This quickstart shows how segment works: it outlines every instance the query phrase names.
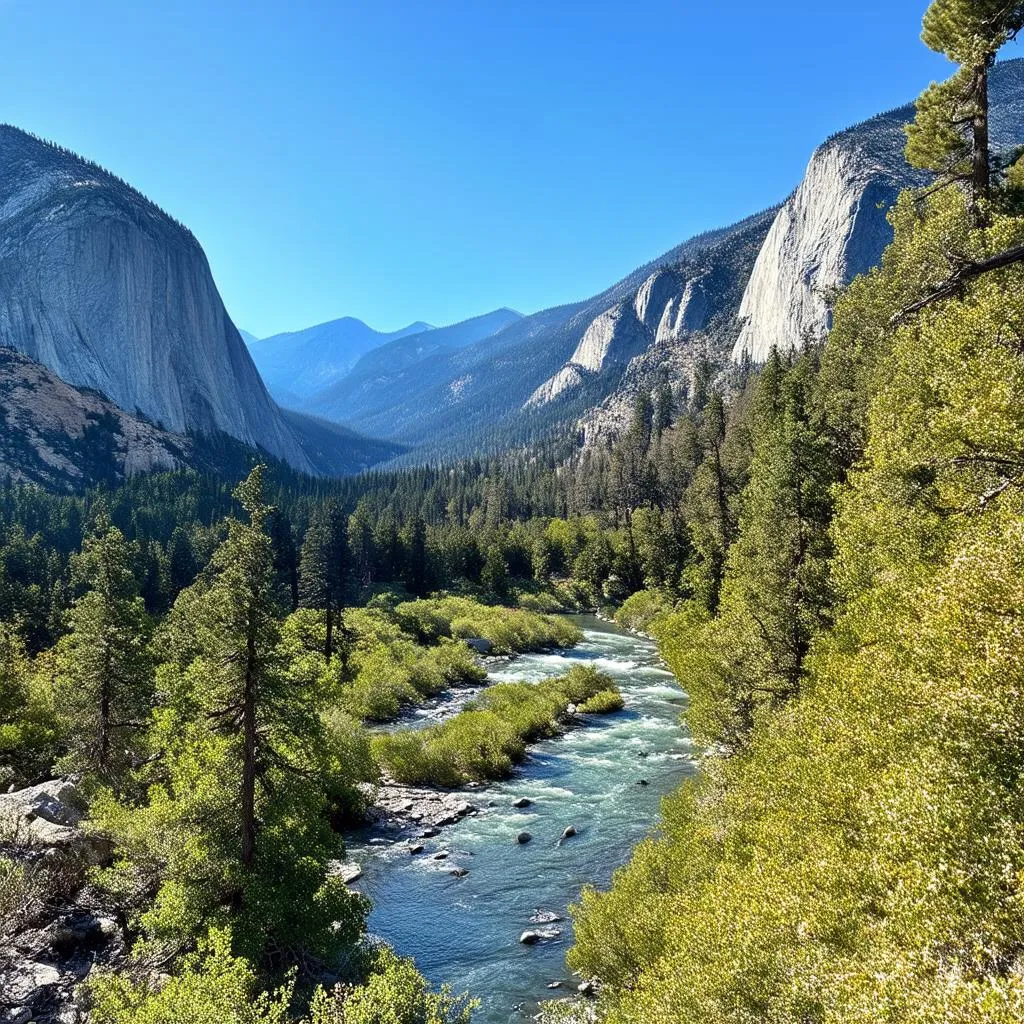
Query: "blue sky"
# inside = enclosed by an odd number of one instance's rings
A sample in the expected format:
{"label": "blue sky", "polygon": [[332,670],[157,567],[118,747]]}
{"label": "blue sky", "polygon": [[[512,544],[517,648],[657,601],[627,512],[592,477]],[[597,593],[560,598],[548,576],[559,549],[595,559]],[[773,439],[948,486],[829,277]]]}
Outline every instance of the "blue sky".
{"label": "blue sky", "polygon": [[442,325],[506,304],[526,312],[588,296],[690,235],[781,201],[798,181],[813,147],[831,132],[911,98],[948,66],[917,39],[925,0],[731,2],[505,0],[501,2],[292,2],[0,0],[2,118],[69,146],[126,178],[192,228],[203,244],[230,312],[238,324],[262,336],[350,314],[388,331],[418,318]]}

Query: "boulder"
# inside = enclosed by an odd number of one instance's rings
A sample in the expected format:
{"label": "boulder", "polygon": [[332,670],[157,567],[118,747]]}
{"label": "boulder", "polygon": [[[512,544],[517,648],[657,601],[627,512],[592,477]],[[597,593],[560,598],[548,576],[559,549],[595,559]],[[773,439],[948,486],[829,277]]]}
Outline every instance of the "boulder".
{"label": "boulder", "polygon": [[595,994],[597,990],[597,985],[594,979],[588,979],[581,982],[577,987],[577,991],[582,995],[587,996],[591,996]]}
{"label": "boulder", "polygon": [[533,945],[538,943],[542,939],[539,933],[531,930],[527,930],[520,935],[519,942],[525,945]]}
{"label": "boulder", "polygon": [[519,809],[523,809],[531,806],[532,802],[528,797],[521,797],[513,801],[512,807]]}
{"label": "boulder", "polygon": [[469,870],[461,866],[457,866],[450,871],[450,874],[455,877],[464,877],[469,874]]}
{"label": "boulder", "polygon": [[447,859],[449,855],[448,851],[440,851],[435,853],[433,857],[434,860],[443,860]]}
{"label": "boulder", "polygon": [[637,784],[644,787],[648,786],[649,784],[648,780],[644,779],[640,779]]}
{"label": "boulder", "polygon": [[521,845],[525,845],[531,841],[533,837],[529,832],[522,831],[517,834],[516,842]]}
{"label": "boulder", "polygon": [[416,843],[410,846],[409,851],[410,855],[416,855],[420,854],[424,852],[424,848],[423,844]]}
{"label": "boulder", "polygon": [[493,645],[488,639],[481,637],[465,638],[466,645],[475,652],[482,655],[487,655],[491,653],[493,649]]}
{"label": "boulder", "polygon": [[551,924],[562,920],[561,916],[556,913],[551,911],[537,909],[529,919],[532,924]]}
{"label": "boulder", "polygon": [[575,826],[570,824],[562,831],[561,840],[565,840],[575,836],[578,834]]}

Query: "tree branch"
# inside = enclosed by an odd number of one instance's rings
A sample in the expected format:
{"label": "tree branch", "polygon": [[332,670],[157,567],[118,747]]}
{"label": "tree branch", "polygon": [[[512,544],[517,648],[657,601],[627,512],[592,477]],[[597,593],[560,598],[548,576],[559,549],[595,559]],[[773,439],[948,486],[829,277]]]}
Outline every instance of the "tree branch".
{"label": "tree branch", "polygon": [[954,296],[960,291],[965,283],[990,272],[1024,261],[1024,245],[1017,245],[983,261],[964,263],[945,281],[924,297],[914,302],[892,317],[889,326],[899,326],[915,313],[940,300]]}

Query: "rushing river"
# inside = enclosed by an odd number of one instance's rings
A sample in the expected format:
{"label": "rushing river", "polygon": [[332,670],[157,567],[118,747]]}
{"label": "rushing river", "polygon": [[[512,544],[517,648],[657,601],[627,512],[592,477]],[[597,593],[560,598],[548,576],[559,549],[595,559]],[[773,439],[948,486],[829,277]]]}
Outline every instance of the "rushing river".
{"label": "rushing river", "polygon": [[[539,1000],[563,996],[576,987],[563,962],[572,937],[566,910],[586,883],[606,887],[614,870],[628,860],[633,846],[650,832],[657,819],[660,799],[695,770],[691,744],[678,721],[686,699],[671,673],[660,664],[654,644],[586,615],[575,619],[585,632],[585,641],[573,650],[520,657],[492,671],[491,681],[530,680],[559,675],[574,663],[592,664],[614,677],[625,698],[626,710],[607,716],[595,716],[560,737],[538,743],[511,779],[466,793],[481,812],[445,829],[427,843],[425,856],[410,857],[405,843],[384,846],[350,843],[349,856],[363,865],[364,877],[354,885],[373,900],[369,929],[412,958],[432,982],[449,981],[457,991],[467,990],[483,1002],[473,1019],[480,1024],[509,1024],[534,1014]],[[560,938],[529,947],[518,940],[537,908],[560,914]],[[558,845],[562,830],[572,823],[579,835]],[[522,830],[532,833],[533,841],[520,847],[514,838]],[[524,796],[534,802],[524,810],[513,809],[512,801]],[[461,879],[448,874],[457,864],[470,869]],[[450,850],[448,860],[434,861],[432,852]],[[561,990],[548,990],[551,981],[563,981]]]}

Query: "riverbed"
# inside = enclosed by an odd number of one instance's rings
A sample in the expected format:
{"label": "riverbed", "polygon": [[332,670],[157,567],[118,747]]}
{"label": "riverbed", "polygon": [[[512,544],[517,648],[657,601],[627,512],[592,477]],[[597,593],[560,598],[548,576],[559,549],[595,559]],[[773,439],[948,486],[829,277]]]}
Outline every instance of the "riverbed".
{"label": "riverbed", "polygon": [[[564,673],[572,664],[591,664],[614,677],[624,696],[625,710],[608,716],[590,716],[560,737],[538,743],[511,779],[466,792],[479,811],[424,842],[424,853],[411,857],[407,844],[375,845],[357,840],[349,843],[349,858],[363,866],[363,876],[354,886],[374,901],[368,929],[417,962],[417,966],[434,983],[449,981],[457,992],[467,990],[483,1004],[473,1017],[476,1024],[507,1024],[524,1020],[536,1013],[538,1001],[571,994],[577,985],[565,969],[564,956],[573,939],[567,909],[587,883],[606,888],[615,869],[628,861],[633,846],[651,832],[657,820],[660,799],[695,771],[694,750],[679,720],[686,698],[672,674],[660,663],[654,643],[587,615],[574,619],[584,632],[584,642],[570,650],[522,656],[491,669],[490,681],[537,680]],[[538,909],[559,915],[560,936],[528,947],[518,941]],[[574,825],[578,835],[559,843],[564,828]],[[522,830],[534,837],[524,846],[515,841]],[[531,806],[517,810],[511,804],[524,796]],[[459,867],[469,870],[462,878],[450,874]]]}

